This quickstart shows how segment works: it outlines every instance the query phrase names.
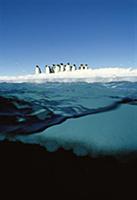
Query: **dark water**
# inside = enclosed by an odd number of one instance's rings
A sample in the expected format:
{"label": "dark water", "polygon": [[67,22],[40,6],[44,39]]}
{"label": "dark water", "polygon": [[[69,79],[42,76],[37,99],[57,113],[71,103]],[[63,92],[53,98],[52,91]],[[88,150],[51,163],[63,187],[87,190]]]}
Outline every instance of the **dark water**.
{"label": "dark water", "polygon": [[72,149],[78,155],[105,153],[137,151],[137,83],[125,82],[113,82],[109,83],[47,83],[43,84],[23,83],[0,83],[0,136],[1,140],[7,138],[10,140],[19,140],[28,143],[36,143],[46,147],[50,151],[54,151],[61,147],[68,149]]}

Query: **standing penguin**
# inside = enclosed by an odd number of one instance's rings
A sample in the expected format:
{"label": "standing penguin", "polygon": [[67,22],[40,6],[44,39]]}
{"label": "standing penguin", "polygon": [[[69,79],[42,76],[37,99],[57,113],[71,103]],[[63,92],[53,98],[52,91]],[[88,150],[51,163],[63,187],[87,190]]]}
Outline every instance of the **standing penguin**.
{"label": "standing penguin", "polygon": [[67,63],[66,68],[65,66],[66,71],[70,71],[70,63]]}
{"label": "standing penguin", "polygon": [[86,64],[84,65],[85,69],[88,69],[88,64]]}
{"label": "standing penguin", "polygon": [[71,71],[75,71],[76,70],[76,66],[77,65],[73,64],[71,70]]}
{"label": "standing penguin", "polygon": [[37,74],[41,74],[41,70],[39,66],[37,65],[36,64],[35,71],[36,76]]}
{"label": "standing penguin", "polygon": [[64,70],[64,64],[62,63],[60,63],[60,72],[63,72]]}
{"label": "standing penguin", "polygon": [[60,68],[58,64],[56,64],[54,70],[55,73],[58,73],[60,70]]}
{"label": "standing penguin", "polygon": [[47,64],[45,67],[45,73],[48,74],[50,73],[50,68]]}

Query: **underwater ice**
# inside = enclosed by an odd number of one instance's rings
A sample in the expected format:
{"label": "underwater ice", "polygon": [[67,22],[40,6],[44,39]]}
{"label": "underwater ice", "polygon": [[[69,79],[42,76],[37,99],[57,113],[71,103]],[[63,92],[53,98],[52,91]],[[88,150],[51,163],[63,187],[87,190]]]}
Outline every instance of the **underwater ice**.
{"label": "underwater ice", "polygon": [[[38,144],[44,147],[51,152],[55,151],[59,148],[62,147],[67,150],[72,149],[75,154],[81,156],[89,154],[96,156],[102,154],[116,154],[137,151],[137,82],[124,82],[99,83],[45,83],[41,84],[27,83],[0,83],[0,95],[6,98],[9,98],[10,103],[14,103],[15,107],[11,107],[13,111],[14,108],[14,113],[10,112],[7,106],[1,110],[0,117],[9,113],[9,117],[15,117],[17,112],[22,114],[22,109],[26,109],[24,103],[21,105],[22,100],[28,102],[28,106],[30,105],[33,109],[29,111],[30,113],[29,117],[35,117],[35,119],[43,120],[48,114],[47,110],[51,110],[55,115],[58,114],[62,116],[69,116],[67,120],[57,124],[52,123],[52,126],[45,128],[45,130],[35,133],[27,135],[19,135],[17,131],[14,137],[9,135],[0,134],[0,139],[8,138],[10,140],[18,140],[27,143]],[[85,107],[89,111],[99,111],[86,115],[76,118],[72,118],[75,114],[79,115],[85,111]],[[10,101],[12,97],[20,99],[19,103]],[[35,122],[33,118],[33,124],[35,129]],[[5,124],[0,124],[1,128]],[[44,107],[45,111],[40,108]],[[47,123],[46,117],[44,122]],[[20,119],[19,123],[23,123]],[[6,118],[4,123],[7,123]]]}

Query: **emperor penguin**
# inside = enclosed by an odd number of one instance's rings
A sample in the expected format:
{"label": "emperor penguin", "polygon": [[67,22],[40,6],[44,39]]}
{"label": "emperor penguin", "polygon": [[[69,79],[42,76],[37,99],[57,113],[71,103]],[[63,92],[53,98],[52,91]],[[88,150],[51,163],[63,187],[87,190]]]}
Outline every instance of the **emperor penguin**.
{"label": "emperor penguin", "polygon": [[36,75],[41,74],[41,70],[39,66],[37,64],[35,68],[35,73]]}

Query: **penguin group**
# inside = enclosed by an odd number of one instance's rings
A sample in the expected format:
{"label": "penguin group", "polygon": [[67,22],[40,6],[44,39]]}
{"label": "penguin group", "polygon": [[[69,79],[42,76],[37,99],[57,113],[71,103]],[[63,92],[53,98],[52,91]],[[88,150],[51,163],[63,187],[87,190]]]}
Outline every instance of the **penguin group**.
{"label": "penguin group", "polygon": [[[45,68],[44,73],[48,74],[52,73],[65,72],[73,71],[78,70],[84,70],[88,69],[88,64],[80,64],[79,68],[78,66],[77,68],[75,64],[71,65],[70,63],[65,64],[61,63],[59,64],[53,64],[52,66],[46,65]],[[41,68],[37,65],[36,64],[35,70],[35,74],[41,74],[42,72]]]}

